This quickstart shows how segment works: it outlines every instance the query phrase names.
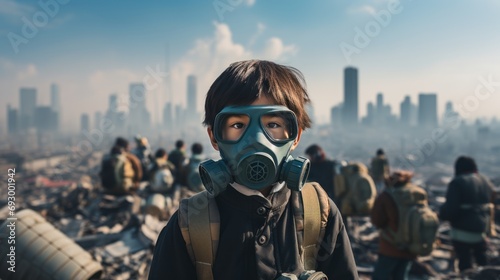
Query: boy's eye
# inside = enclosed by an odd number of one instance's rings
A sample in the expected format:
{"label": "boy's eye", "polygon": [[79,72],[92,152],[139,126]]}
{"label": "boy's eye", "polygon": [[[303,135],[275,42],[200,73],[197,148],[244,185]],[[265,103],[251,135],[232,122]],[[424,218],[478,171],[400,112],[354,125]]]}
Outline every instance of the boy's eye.
{"label": "boy's eye", "polygon": [[278,123],[274,122],[270,122],[272,123],[268,123],[267,126],[269,128],[273,129],[282,127],[282,125]]}
{"label": "boy's eye", "polygon": [[244,124],[242,123],[235,123],[231,125],[230,126],[230,127],[238,129],[240,129],[244,127]]}

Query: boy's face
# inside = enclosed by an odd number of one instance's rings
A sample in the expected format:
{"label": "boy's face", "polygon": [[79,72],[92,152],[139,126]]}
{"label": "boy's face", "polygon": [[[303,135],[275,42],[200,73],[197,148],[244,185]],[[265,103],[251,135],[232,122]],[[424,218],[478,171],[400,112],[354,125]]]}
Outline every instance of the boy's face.
{"label": "boy's face", "polygon": [[[238,140],[244,132],[246,127],[250,121],[249,117],[246,115],[236,115],[227,119],[222,132],[223,138],[229,140]],[[273,138],[278,139],[286,139],[290,137],[285,124],[286,120],[277,116],[263,116],[261,121],[266,129]],[[262,95],[252,103],[249,105],[278,105],[266,96]],[[219,151],[218,145],[213,133],[212,127],[208,127],[207,130],[211,143],[215,150]],[[299,126],[297,137],[292,146],[291,150],[295,149],[299,142],[302,131]]]}

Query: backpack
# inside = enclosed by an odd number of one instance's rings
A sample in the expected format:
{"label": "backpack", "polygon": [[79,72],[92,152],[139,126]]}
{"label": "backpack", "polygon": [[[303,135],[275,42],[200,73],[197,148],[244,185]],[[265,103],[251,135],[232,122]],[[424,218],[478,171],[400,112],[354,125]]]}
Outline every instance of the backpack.
{"label": "backpack", "polygon": [[150,184],[150,188],[152,192],[159,193],[165,193],[172,189],[175,180],[172,169],[173,171],[174,167],[168,162],[160,162],[156,161],[149,170],[150,176],[151,177]]}
{"label": "backpack", "polygon": [[[215,259],[219,239],[220,227],[219,213],[215,198],[206,191],[203,191],[187,199],[182,200],[179,207],[178,221],[184,241],[185,241],[188,253],[196,269],[197,279],[213,279],[212,266]],[[315,270],[317,253],[323,239],[330,209],[328,196],[321,186],[315,183],[306,183],[301,192],[292,191],[290,202],[293,209],[297,236],[297,240],[302,241],[302,246],[299,246],[299,252],[303,261],[305,270]]]}
{"label": "backpack", "polygon": [[347,166],[341,168],[341,174],[336,175],[334,179],[335,181],[335,196],[340,198],[340,207],[341,211],[344,216],[365,216],[369,215],[373,206],[377,193],[375,185],[372,179],[368,174],[367,167],[361,163],[353,163]]}
{"label": "backpack", "polygon": [[143,173],[143,177],[141,179],[142,181],[146,181],[150,180],[150,179],[153,174],[152,174],[148,171],[148,167],[151,165],[152,161],[152,156],[150,150],[146,148],[135,148],[132,153],[139,159]]}
{"label": "backpack", "polygon": [[397,206],[399,215],[398,228],[396,232],[389,228],[386,228],[381,231],[381,236],[400,249],[404,249],[418,256],[427,256],[433,251],[434,245],[437,238],[437,233],[439,225],[439,221],[436,213],[430,209],[428,205],[427,194],[425,190],[413,184],[408,184],[399,188],[392,187],[385,190],[391,197]]}
{"label": "backpack", "polygon": [[199,170],[199,166],[202,160],[200,157],[191,157],[191,158],[186,168],[186,183],[188,187],[191,191],[198,192],[204,190],[204,186],[202,182]]}
{"label": "backpack", "polygon": [[106,193],[111,194],[119,195],[128,193],[133,186],[133,182],[134,172],[131,162],[127,159],[126,155],[122,153],[123,154],[115,154],[106,156],[103,160],[102,164],[102,168],[100,174],[102,186],[104,187]]}

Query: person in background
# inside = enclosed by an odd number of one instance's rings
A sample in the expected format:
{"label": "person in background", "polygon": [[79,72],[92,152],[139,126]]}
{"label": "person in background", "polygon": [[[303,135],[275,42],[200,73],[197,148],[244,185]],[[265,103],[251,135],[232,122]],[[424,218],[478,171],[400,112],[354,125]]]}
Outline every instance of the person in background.
{"label": "person in background", "polygon": [[311,162],[311,166],[308,178],[308,181],[313,182],[318,182],[324,189],[328,195],[334,202],[338,204],[334,192],[335,185],[334,187],[335,168],[336,162],[332,160],[326,158],[326,155],[323,149],[317,144],[313,144],[308,147],[305,151],[305,153]]}
{"label": "person in background", "polygon": [[189,191],[198,192],[202,191],[205,189],[202,182],[199,171],[199,166],[202,161],[205,160],[205,156],[203,153],[203,146],[199,143],[194,143],[191,147],[191,156],[188,163],[183,167],[184,173],[183,180],[182,184],[188,187]]}
{"label": "person in background", "polygon": [[[377,261],[372,276],[372,280],[382,280],[393,279],[404,280],[408,279],[411,265],[417,256],[407,250],[401,249],[394,245],[382,235],[382,231],[389,229],[395,232],[398,230],[399,222],[399,217],[398,208],[396,203],[388,192],[384,191],[376,198],[371,213],[371,223],[381,230],[379,241],[379,249]],[[405,188],[412,187],[411,180],[413,173],[408,171],[401,170],[395,172],[390,176],[389,181],[392,188]]]}
{"label": "person in background", "polygon": [[473,256],[477,266],[484,266],[488,264],[486,253],[487,249],[486,238],[491,229],[491,224],[494,194],[494,187],[490,180],[478,172],[478,168],[474,159],[467,156],[461,156],[456,159],[454,167],[455,171],[454,177],[448,186],[446,196],[446,201],[441,207],[439,213],[439,219],[450,221],[451,227],[450,235],[455,253],[458,260],[458,265],[461,272],[473,266]]}
{"label": "person in background", "polygon": [[139,187],[140,182],[142,178],[143,171],[142,170],[142,166],[140,161],[136,156],[131,153],[130,152],[129,141],[122,137],[117,137],[115,141],[115,146],[116,146],[120,147],[123,151],[126,157],[130,162],[132,166],[134,173],[133,179],[134,189],[138,189]]}
{"label": "person in background", "polygon": [[175,172],[174,176],[176,179],[175,184],[178,185],[182,185],[182,181],[183,175],[185,171],[183,169],[185,165],[187,160],[186,153],[186,145],[184,141],[180,139],[175,142],[175,149],[170,152],[168,156],[169,161],[175,166]]}
{"label": "person in background", "polygon": [[150,188],[151,192],[156,193],[160,193],[167,196],[171,196],[174,191],[174,180],[175,166],[168,161],[168,156],[166,152],[163,148],[159,148],[155,154],[155,158],[154,162],[150,166],[149,171],[151,176],[150,183]]}
{"label": "person in background", "polygon": [[376,155],[371,161],[370,170],[370,174],[376,186],[377,192],[379,194],[382,192],[386,185],[386,181],[389,177],[390,173],[389,162],[387,158],[383,149],[379,149],[376,151]]}
{"label": "person in background", "polygon": [[155,158],[153,157],[151,149],[147,138],[139,135],[135,137],[136,145],[136,147],[132,150],[132,154],[133,154],[140,160],[143,173],[142,176],[141,181],[149,181],[150,177],[150,175],[148,169],[151,163],[154,162]]}

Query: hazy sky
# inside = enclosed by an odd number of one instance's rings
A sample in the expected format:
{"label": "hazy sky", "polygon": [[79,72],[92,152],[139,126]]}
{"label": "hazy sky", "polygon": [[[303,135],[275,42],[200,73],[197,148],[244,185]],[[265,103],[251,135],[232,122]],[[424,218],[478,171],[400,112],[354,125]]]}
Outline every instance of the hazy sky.
{"label": "hazy sky", "polygon": [[[148,93],[148,104],[154,119],[159,119],[166,97],[166,84],[159,73],[156,85],[154,73],[158,67],[163,73],[168,45],[170,56],[170,77],[174,103],[185,104],[186,78],[190,73],[198,76],[198,110],[202,111],[205,93],[213,80],[233,61],[255,58],[267,59],[296,67],[304,73],[319,123],[328,121],[331,106],[343,101],[343,67],[354,66],[359,69],[360,114],[365,115],[367,101],[374,101],[377,93],[382,92],[395,113],[399,114],[399,104],[407,94],[415,103],[419,92],[434,92],[438,94],[440,116],[447,100],[468,106],[469,117],[500,116],[500,61],[500,2],[496,0],[459,1],[455,0],[389,1],[385,0],[349,1],[232,0],[214,1],[84,1],[53,0],[29,1],[0,0],[0,126],[5,128],[7,104],[19,107],[19,87],[37,87],[39,104],[49,104],[50,83],[59,83],[63,108],[64,124],[78,124],[80,113],[87,112],[105,111],[110,93],[127,94],[129,82],[148,81],[151,89]],[[480,78],[491,83],[486,88]],[[473,96],[478,93],[481,100]]]}

